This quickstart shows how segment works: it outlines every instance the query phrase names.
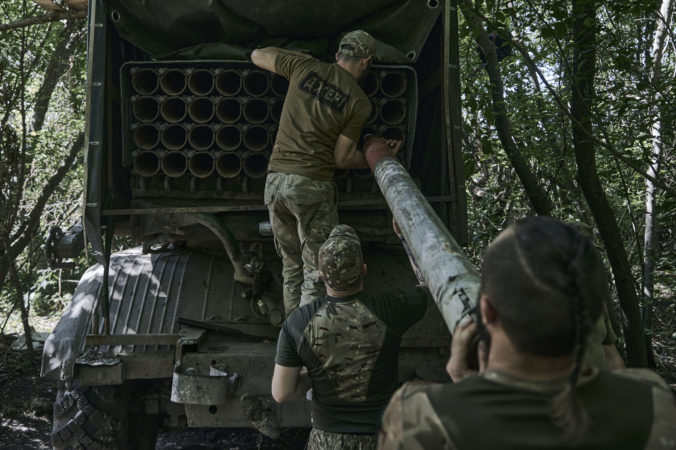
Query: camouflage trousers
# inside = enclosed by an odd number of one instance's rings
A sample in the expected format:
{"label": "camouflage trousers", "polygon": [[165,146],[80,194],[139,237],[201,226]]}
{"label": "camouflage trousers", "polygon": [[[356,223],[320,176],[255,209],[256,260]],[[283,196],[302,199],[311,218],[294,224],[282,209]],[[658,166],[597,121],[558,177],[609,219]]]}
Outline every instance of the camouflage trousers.
{"label": "camouflage trousers", "polygon": [[297,307],[311,302],[322,297],[325,293],[324,283],[319,276],[317,265],[317,254],[320,247],[328,237],[333,227],[338,224],[337,201],[337,190],[334,182],[318,180],[300,175],[272,172],[267,175],[265,190],[265,203],[269,210],[270,220],[276,248],[283,264],[283,298],[287,316]]}
{"label": "camouflage trousers", "polygon": [[375,450],[377,446],[377,435],[361,434],[352,434],[334,433],[312,428],[306,446],[306,450]]}

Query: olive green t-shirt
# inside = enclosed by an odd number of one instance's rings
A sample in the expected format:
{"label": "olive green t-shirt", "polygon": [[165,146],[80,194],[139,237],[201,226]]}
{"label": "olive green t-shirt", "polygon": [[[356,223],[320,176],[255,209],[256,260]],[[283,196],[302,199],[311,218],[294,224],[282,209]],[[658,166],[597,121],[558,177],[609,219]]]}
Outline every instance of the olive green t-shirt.
{"label": "olive green t-shirt", "polygon": [[269,165],[269,170],[278,172],[302,175],[321,180],[331,180],[333,176],[335,143],[341,134],[355,142],[359,139],[362,127],[371,112],[371,103],[354,78],[349,72],[337,65],[321,62],[309,56],[302,56],[281,54],[276,57],[275,72],[289,79],[289,87],[283,107],[278,130]]}
{"label": "olive green t-shirt", "polygon": [[551,417],[552,400],[568,382],[567,379],[552,381],[532,381],[515,378],[503,372],[490,369],[477,376],[471,376],[457,383],[407,383],[395,393],[384,415],[380,436],[379,448],[386,450],[397,449],[468,449],[561,450],[574,448],[580,450],[625,450],[671,448],[676,439],[676,427],[673,420],[676,412],[676,401],[664,381],[657,375],[644,369],[625,369],[611,372],[596,371],[583,375],[575,389],[576,398],[588,417],[588,426],[573,446],[565,441],[562,429],[557,427]]}

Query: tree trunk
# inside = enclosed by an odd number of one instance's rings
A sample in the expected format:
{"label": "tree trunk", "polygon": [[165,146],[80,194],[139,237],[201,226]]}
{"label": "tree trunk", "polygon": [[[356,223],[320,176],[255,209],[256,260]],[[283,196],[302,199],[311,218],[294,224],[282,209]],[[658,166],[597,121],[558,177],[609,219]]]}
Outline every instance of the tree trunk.
{"label": "tree trunk", "polygon": [[7,262],[9,266],[10,274],[15,290],[15,296],[14,305],[19,307],[21,319],[24,331],[26,346],[29,351],[33,351],[32,333],[30,328],[29,319],[29,312],[24,297],[24,291],[14,260],[8,260]]}
{"label": "tree trunk", "polygon": [[81,21],[70,21],[64,28],[60,34],[58,43],[51,57],[47,66],[42,84],[35,98],[35,102],[32,126],[32,131],[38,131],[42,129],[45,117],[54,91],[58,81],[66,71],[71,56],[84,35]]}
{"label": "tree trunk", "polygon": [[593,143],[583,130],[592,130],[591,104],[593,97],[593,83],[595,72],[596,47],[595,36],[596,12],[594,0],[572,0],[572,17],[574,18],[572,91],[571,98],[571,112],[576,121],[573,127],[573,137],[577,166],[577,178],[586,200],[592,212],[605,245],[614,277],[620,304],[626,317],[625,328],[625,338],[628,366],[646,366],[646,355],[643,332],[637,294],[626,251],[615,215],[608,201],[599,179],[596,167],[595,151]]}
{"label": "tree trunk", "polygon": [[[662,117],[660,104],[662,99],[660,84],[663,52],[671,18],[671,13],[673,6],[673,0],[663,0],[660,10],[652,47],[652,58],[650,70],[650,80],[655,91],[652,102],[655,109],[654,121],[651,127],[652,149],[647,173],[656,178],[659,174],[659,170],[663,152],[662,133]],[[646,343],[646,349],[650,357],[649,361],[653,362],[651,340],[653,293],[653,274],[656,255],[657,241],[657,224],[655,216],[656,187],[651,180],[647,178],[645,193],[645,221],[643,259],[643,281],[642,285],[643,299],[643,325],[647,332]]]}
{"label": "tree trunk", "polygon": [[495,47],[484,28],[480,17],[475,14],[470,0],[460,0],[459,5],[466,20],[471,25],[472,31],[486,60],[485,66],[489,76],[493,109],[495,120],[495,126],[500,140],[507,155],[517,174],[536,213],[540,215],[551,215],[553,205],[548,195],[540,185],[528,166],[521,153],[519,148],[514,139],[510,120],[508,116],[505,104],[503,83],[499,68]]}
{"label": "tree trunk", "polygon": [[[10,270],[5,254],[9,255],[10,260],[14,260],[26,247],[38,226],[40,217],[47,201],[72,165],[83,144],[83,137],[78,136],[62,167],[57,172],[48,182],[36,204],[27,216],[23,223],[16,227],[16,231],[9,237],[8,246],[0,245],[0,291],[4,287]],[[62,77],[68,67],[67,62],[84,36],[80,21],[67,25],[61,33],[58,43],[48,62],[43,82],[35,98],[34,115],[32,123],[32,131],[36,132],[42,129],[47,111],[58,80]],[[7,230],[12,230],[14,225],[12,220],[7,220]],[[7,205],[7,210],[15,207]],[[18,199],[19,203],[23,199]]]}

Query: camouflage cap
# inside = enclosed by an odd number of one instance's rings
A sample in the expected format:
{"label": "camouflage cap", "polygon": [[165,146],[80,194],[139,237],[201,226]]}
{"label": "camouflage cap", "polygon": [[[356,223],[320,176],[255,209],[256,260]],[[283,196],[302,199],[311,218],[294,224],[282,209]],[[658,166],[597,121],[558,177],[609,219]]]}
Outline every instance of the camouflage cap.
{"label": "camouflage cap", "polygon": [[370,34],[362,30],[355,30],[344,35],[339,44],[338,52],[345,55],[363,58],[366,58],[375,54],[375,40]]}
{"label": "camouflage cap", "polygon": [[356,233],[353,228],[347,225],[337,225],[332,230],[328,238],[320,248],[318,254],[318,265],[319,273],[326,284],[334,290],[343,291],[353,288],[362,274],[363,264],[363,258],[360,241]]}

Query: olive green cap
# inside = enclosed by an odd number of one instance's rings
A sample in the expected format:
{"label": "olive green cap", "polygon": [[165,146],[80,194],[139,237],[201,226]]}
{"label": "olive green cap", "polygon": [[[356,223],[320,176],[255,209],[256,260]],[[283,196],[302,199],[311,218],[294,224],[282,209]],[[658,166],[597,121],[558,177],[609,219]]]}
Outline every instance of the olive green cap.
{"label": "olive green cap", "polygon": [[320,248],[318,254],[318,265],[319,273],[326,285],[337,291],[344,291],[353,288],[358,281],[363,271],[363,258],[360,241],[356,233],[353,228],[347,225],[337,225],[332,230],[328,238]]}
{"label": "olive green cap", "polygon": [[375,54],[375,40],[370,34],[362,30],[355,30],[344,35],[339,44],[338,52],[345,55],[363,58],[367,58]]}

